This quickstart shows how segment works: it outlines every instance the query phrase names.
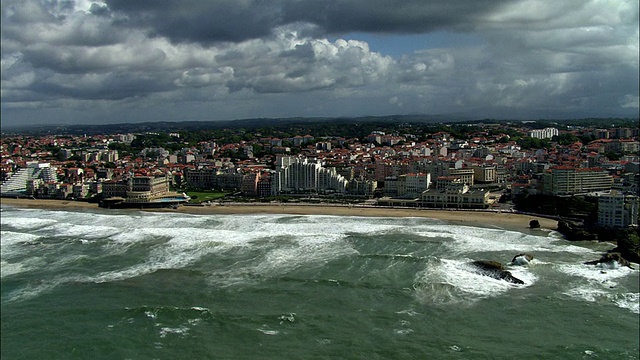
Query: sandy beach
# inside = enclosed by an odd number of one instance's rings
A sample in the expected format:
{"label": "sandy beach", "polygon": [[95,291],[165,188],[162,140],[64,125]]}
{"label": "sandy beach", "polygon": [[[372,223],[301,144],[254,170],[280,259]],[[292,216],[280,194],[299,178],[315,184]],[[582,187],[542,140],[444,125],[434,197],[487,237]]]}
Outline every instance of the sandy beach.
{"label": "sandy beach", "polygon": [[[503,228],[511,230],[522,230],[527,229],[531,220],[538,220],[543,230],[555,230],[557,226],[557,220],[536,216],[502,212],[437,210],[372,207],[318,205],[300,204],[239,204],[235,203],[230,205],[182,206],[177,209],[145,209],[145,211],[157,211],[205,215],[210,214],[280,214],[313,215],[354,216],[390,217],[421,217],[437,219],[454,223],[473,226],[490,226]],[[17,207],[28,208],[69,209],[97,209],[99,205],[92,203],[60,200],[0,198],[0,204]]]}

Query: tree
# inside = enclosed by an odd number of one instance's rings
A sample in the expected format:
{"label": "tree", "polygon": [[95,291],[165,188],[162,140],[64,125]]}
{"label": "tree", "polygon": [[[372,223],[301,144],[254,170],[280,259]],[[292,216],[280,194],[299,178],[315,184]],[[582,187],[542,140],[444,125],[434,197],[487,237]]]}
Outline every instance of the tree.
{"label": "tree", "polygon": [[550,148],[551,145],[549,140],[547,139],[541,139],[529,137],[524,137],[518,140],[517,141],[518,145],[523,149],[535,149]]}
{"label": "tree", "polygon": [[610,151],[608,151],[603,154],[611,161],[616,161],[620,159],[623,156],[621,155],[623,154]]}
{"label": "tree", "polygon": [[572,134],[568,133],[564,133],[556,136],[554,136],[552,140],[557,142],[558,144],[563,145],[570,145],[574,143],[582,141],[580,139],[580,138]]}
{"label": "tree", "polygon": [[589,133],[590,134],[584,134],[579,137],[580,141],[584,144],[587,144],[595,140],[596,140],[596,138],[593,134]]}

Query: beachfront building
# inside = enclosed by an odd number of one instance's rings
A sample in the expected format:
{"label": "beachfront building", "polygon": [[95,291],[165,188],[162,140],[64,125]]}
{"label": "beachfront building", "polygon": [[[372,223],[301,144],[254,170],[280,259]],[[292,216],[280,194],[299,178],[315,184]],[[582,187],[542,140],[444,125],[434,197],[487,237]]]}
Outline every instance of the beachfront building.
{"label": "beachfront building", "polygon": [[397,196],[403,198],[415,198],[419,197],[421,193],[429,188],[431,184],[431,179],[430,174],[420,173],[416,174],[410,173],[412,174],[405,174],[398,176],[397,181]]}
{"label": "beachfront building", "polygon": [[377,188],[377,181],[373,180],[368,180],[361,178],[349,180],[347,190],[350,195],[370,197],[374,195],[374,193]]}
{"label": "beachfront building", "polygon": [[29,188],[37,188],[38,185],[42,183],[57,183],[58,181],[56,171],[56,167],[52,167],[50,163],[28,162],[26,168],[20,168],[5,181],[4,181],[0,187],[0,193],[4,196],[13,196],[26,195]]}
{"label": "beachfront building", "polygon": [[640,202],[638,196],[632,195],[626,195],[613,189],[609,194],[601,195],[598,200],[598,225],[608,227],[617,228],[621,228],[638,225],[639,207]]}
{"label": "beachfront building", "polygon": [[241,187],[241,191],[244,196],[254,197],[258,195],[258,184],[261,177],[259,171],[254,173],[249,173],[244,175],[242,179]]}
{"label": "beachfront building", "polygon": [[127,179],[118,181],[113,180],[102,182],[102,198],[123,198],[130,202],[147,202],[155,198],[162,197],[169,193],[169,178],[165,176],[160,177],[150,176],[133,176]]}
{"label": "beachfront building", "polygon": [[398,180],[397,176],[388,176],[384,178],[383,186],[382,190],[385,197],[397,197],[398,193]]}
{"label": "beachfront building", "polygon": [[128,187],[126,197],[128,202],[147,202],[155,198],[166,195],[169,191],[169,178],[165,176],[160,177],[148,176],[135,176],[128,179]]}
{"label": "beachfront building", "polygon": [[109,180],[107,181],[101,182],[101,189],[100,194],[101,192],[103,198],[116,198],[114,197],[125,198],[127,195],[128,185],[126,181]]}
{"label": "beachfront building", "polygon": [[186,185],[192,187],[202,189],[211,189],[216,187],[216,177],[217,169],[213,168],[208,168],[196,169],[184,168],[184,178]]}
{"label": "beachfront building", "polygon": [[321,161],[311,161],[307,158],[291,157],[284,157],[278,162],[283,165],[277,169],[272,178],[272,194],[316,194],[339,193],[345,193],[348,183],[347,179],[337,173],[335,168],[325,168]]}
{"label": "beachfront building", "polygon": [[543,176],[543,193],[548,195],[559,196],[568,196],[582,194],[592,192],[610,190],[613,185],[613,177],[600,168],[576,168],[569,166],[553,166]]}
{"label": "beachfront building", "polygon": [[261,174],[258,178],[256,189],[257,194],[256,195],[261,198],[263,197],[267,197],[273,195],[271,191],[272,191],[271,180],[271,174],[268,172]]}
{"label": "beachfront building", "polygon": [[425,207],[436,208],[481,209],[487,208],[490,202],[489,195],[489,191],[481,189],[475,190],[471,190],[468,185],[460,182],[454,182],[444,190],[434,189],[430,189],[423,192],[420,197],[419,206]]}
{"label": "beachfront building", "polygon": [[184,171],[184,177],[186,185],[190,187],[202,189],[236,190],[242,189],[243,174],[237,173],[225,173],[219,172],[219,170],[215,168],[192,169],[186,168]]}

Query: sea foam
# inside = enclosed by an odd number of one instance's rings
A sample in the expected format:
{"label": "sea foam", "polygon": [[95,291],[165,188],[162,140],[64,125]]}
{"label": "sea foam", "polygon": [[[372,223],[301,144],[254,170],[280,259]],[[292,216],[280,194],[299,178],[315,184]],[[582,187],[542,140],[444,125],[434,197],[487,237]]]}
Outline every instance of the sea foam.
{"label": "sea foam", "polygon": [[17,230],[32,230],[52,225],[58,222],[52,219],[38,218],[22,217],[10,216],[4,215],[0,219],[0,224],[4,227],[10,227]]}
{"label": "sea foam", "polygon": [[577,300],[598,303],[608,303],[628,310],[636,314],[640,314],[640,297],[638,293],[619,293],[612,290],[596,286],[593,284],[585,284],[585,285],[574,287],[564,292],[565,295]]}
{"label": "sea foam", "polygon": [[[470,303],[485,298],[498,296],[514,288],[523,287],[523,285],[516,285],[503,280],[497,279],[478,273],[474,267],[470,265],[471,259],[433,259],[429,260],[424,270],[416,274],[416,278],[414,282],[414,288],[419,299],[424,302],[440,304],[450,304],[462,302]],[[516,276],[525,282],[525,286],[530,286],[537,278],[525,269],[519,269]]]}

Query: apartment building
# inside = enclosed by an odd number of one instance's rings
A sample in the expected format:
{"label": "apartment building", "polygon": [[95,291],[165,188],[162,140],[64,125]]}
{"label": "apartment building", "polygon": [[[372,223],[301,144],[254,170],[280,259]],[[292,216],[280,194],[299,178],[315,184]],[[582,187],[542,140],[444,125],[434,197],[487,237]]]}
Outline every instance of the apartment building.
{"label": "apartment building", "polygon": [[269,173],[265,173],[260,176],[257,183],[257,196],[260,197],[267,197],[276,194],[272,194],[271,178],[271,174]]}
{"label": "apartment building", "polygon": [[543,176],[543,193],[555,196],[562,196],[584,194],[591,192],[610,190],[613,185],[613,177],[600,168],[576,168],[569,166],[553,166]]}
{"label": "apartment building", "polygon": [[250,174],[245,174],[242,180],[241,187],[241,191],[244,196],[248,196],[253,197],[257,196],[258,192],[258,185],[260,178],[260,173],[248,173]]}
{"label": "apartment building", "polygon": [[421,193],[429,188],[431,184],[431,179],[430,174],[420,173],[416,174],[405,174],[398,176],[397,181],[397,196],[404,198],[417,198]]}
{"label": "apartment building", "polygon": [[128,184],[124,181],[108,180],[110,181],[105,181],[101,183],[101,192],[103,197],[106,198],[119,197],[126,198],[128,189]]}
{"label": "apartment building", "polygon": [[640,150],[640,146],[638,141],[628,140],[619,140],[618,139],[604,143],[604,150],[609,152],[622,153],[638,153]]}
{"label": "apartment building", "polygon": [[537,129],[531,130],[528,132],[528,136],[533,138],[546,139],[550,139],[554,136],[557,136],[559,133],[558,129],[554,128],[545,128],[543,129]]}
{"label": "apartment building", "polygon": [[495,183],[497,180],[497,168],[493,164],[488,166],[473,166],[472,168],[474,172],[474,181],[480,183]]}
{"label": "apartment building", "polygon": [[373,180],[359,179],[353,179],[348,182],[348,187],[347,189],[349,194],[353,195],[364,196],[372,196],[377,188],[377,181]]}
{"label": "apartment building", "polygon": [[620,228],[638,225],[639,207],[640,202],[638,196],[632,195],[626,195],[620,192],[613,190],[608,194],[600,196],[598,200],[598,224],[605,227]]}
{"label": "apartment building", "polygon": [[338,174],[334,168],[325,168],[320,161],[312,161],[306,158],[292,158],[282,158],[279,162],[282,164],[288,164],[277,169],[272,179],[272,194],[279,194],[286,193],[293,194],[316,193],[345,193],[348,181],[343,176]]}
{"label": "apartment building", "polygon": [[461,178],[454,176],[441,176],[437,178],[436,179],[434,187],[434,188],[438,190],[444,190],[452,186],[453,185],[461,184],[465,184],[469,185],[468,183],[464,182]]}
{"label": "apartment building", "polygon": [[386,197],[397,197],[398,195],[398,177],[396,176],[389,176],[384,178],[384,185],[382,189],[383,191],[383,195]]}
{"label": "apartment building", "polygon": [[470,168],[450,168],[448,171],[448,176],[460,179],[462,183],[468,184],[470,186],[474,185],[475,179],[475,173],[474,169]]}
{"label": "apartment building", "polygon": [[28,162],[27,167],[19,169],[0,185],[0,192],[4,195],[8,195],[24,193],[28,190],[28,186],[34,187],[34,182],[31,180],[41,180],[40,183],[57,183],[58,179],[57,178],[56,167],[52,167],[50,163]]}

